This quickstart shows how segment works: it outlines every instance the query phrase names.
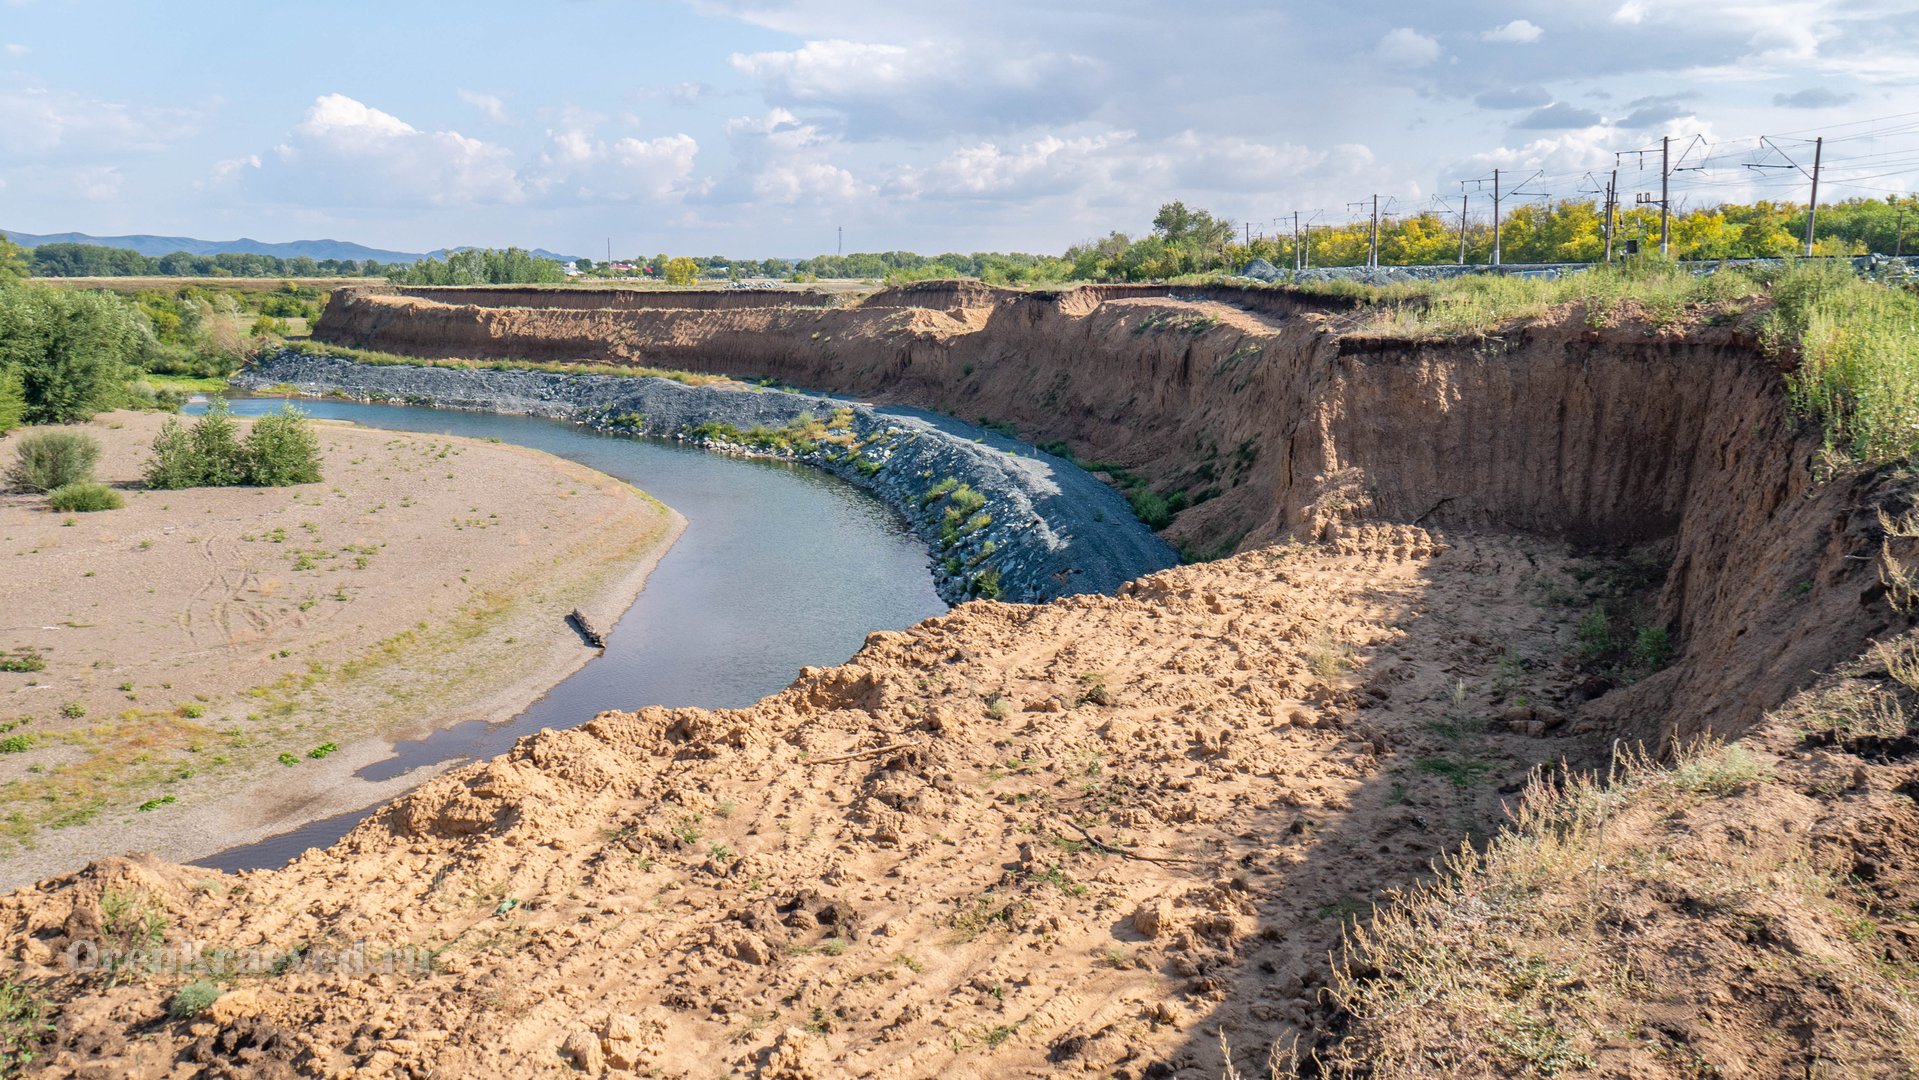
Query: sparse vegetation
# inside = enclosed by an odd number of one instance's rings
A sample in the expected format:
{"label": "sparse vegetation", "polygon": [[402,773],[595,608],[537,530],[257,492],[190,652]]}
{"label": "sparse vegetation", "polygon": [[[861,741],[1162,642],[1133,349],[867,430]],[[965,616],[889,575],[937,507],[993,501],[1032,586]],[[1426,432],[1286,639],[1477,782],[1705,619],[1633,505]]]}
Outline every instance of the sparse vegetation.
{"label": "sparse vegetation", "polygon": [[124,497],[117,491],[103,484],[92,482],[78,482],[64,485],[49,492],[48,505],[53,512],[68,513],[85,513],[121,509],[124,505]]}
{"label": "sparse vegetation", "polygon": [[70,431],[45,431],[26,434],[17,440],[14,459],[7,469],[6,480],[14,489],[43,493],[90,481],[100,453],[99,443],[87,434]]}
{"label": "sparse vegetation", "polygon": [[176,1020],[189,1019],[206,1013],[222,995],[223,991],[219,985],[210,981],[200,980],[186,984],[176,991],[169,1003],[168,1015]]}
{"label": "sparse vegetation", "polygon": [[10,1077],[22,1074],[38,1057],[40,1048],[55,1029],[49,1019],[47,1002],[41,990],[33,984],[16,980],[12,975],[0,975],[0,1077]]}

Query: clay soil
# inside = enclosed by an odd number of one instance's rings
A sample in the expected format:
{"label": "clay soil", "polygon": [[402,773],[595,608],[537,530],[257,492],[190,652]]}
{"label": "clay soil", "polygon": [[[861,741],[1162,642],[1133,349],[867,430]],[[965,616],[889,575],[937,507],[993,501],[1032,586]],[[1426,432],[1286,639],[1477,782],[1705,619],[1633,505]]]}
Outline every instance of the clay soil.
{"label": "clay soil", "polygon": [[139,490],[137,478],[161,417],[115,412],[81,427],[104,447],[97,476],[124,491],[125,509],[73,516],[50,513],[39,496],[0,496],[0,652],[39,657],[44,670],[0,673],[0,712],[14,751],[0,754],[0,799],[6,818],[0,881],[10,886],[100,856],[147,849],[183,861],[403,791],[351,780],[353,768],[382,756],[390,738],[468,719],[503,720],[592,655],[563,619],[575,605],[598,611],[605,624],[631,603],[653,561],[681,526],[678,516],[620,481],[535,451],[462,439],[374,431],[321,422],[325,481],[282,489]]}

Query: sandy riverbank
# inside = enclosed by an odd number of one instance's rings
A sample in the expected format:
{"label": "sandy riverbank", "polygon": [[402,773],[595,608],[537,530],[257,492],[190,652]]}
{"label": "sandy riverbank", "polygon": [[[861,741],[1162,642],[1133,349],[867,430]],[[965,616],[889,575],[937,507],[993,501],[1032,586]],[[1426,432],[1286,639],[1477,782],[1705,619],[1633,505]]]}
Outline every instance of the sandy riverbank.
{"label": "sandy riverbank", "polygon": [[[283,489],[132,490],[161,417],[116,412],[83,427],[103,444],[99,479],[128,489],[122,510],[86,515],[50,514],[37,496],[0,495],[0,652],[38,655],[44,670],[0,673],[0,727],[12,722],[13,752],[0,752],[0,887],[20,884],[103,855],[143,849],[184,861],[391,797],[423,779],[420,771],[378,785],[352,779],[354,769],[385,756],[392,740],[462,721],[507,719],[593,656],[563,617],[578,606],[607,626],[636,598],[650,569],[685,524],[675,512],[611,477],[524,447],[320,424],[327,473],[323,483]],[[0,441],[0,457],[10,459],[15,435]]]}

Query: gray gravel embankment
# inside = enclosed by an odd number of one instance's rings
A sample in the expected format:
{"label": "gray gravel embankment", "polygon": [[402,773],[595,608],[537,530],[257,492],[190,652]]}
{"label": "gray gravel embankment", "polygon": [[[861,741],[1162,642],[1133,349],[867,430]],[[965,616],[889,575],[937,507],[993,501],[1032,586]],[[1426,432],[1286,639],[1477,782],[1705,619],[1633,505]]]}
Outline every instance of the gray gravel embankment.
{"label": "gray gravel embankment", "polygon": [[[951,603],[981,595],[1025,603],[1090,592],[1110,593],[1129,579],[1178,564],[1174,550],[1135,518],[1125,497],[1076,466],[1032,447],[948,418],[903,408],[880,408],[822,396],[777,390],[687,385],[667,379],[427,366],[377,365],[284,349],[252,366],[233,381],[244,388],[295,386],[301,393],[571,420],[604,429],[682,440],[723,452],[796,460],[838,475],[901,511],[933,554],[935,587]],[[834,424],[828,438],[813,440],[766,436],[810,419]]]}

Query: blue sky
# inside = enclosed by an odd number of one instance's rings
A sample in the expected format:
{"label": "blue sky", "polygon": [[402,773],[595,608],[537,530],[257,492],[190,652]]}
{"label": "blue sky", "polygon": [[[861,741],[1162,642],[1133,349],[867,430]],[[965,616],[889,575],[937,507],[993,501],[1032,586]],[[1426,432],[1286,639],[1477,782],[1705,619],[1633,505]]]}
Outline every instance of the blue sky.
{"label": "blue sky", "polygon": [[[0,226],[21,231],[144,232],[276,240],[328,237],[411,251],[463,244],[542,246],[585,255],[674,252],[796,256],[833,250],[835,227],[845,226],[847,250],[1056,250],[1114,229],[1142,231],[1159,202],[1178,197],[1266,230],[1296,209],[1336,222],[1377,192],[1400,212],[1459,202],[1460,182],[1499,169],[1545,174],[1522,190],[1576,198],[1620,151],[1675,136],[1688,154],[1679,193],[1691,203],[1764,194],[1803,200],[1803,177],[1742,165],[1808,158],[1803,138],[1826,133],[1831,197],[1912,190],[1919,179],[1919,0],[1597,0],[1593,3],[1299,1],[1234,5],[1034,0],[935,5],[818,0],[569,0],[559,3],[156,4],[91,0],[0,0]],[[1629,160],[1624,189],[1657,186]]]}

